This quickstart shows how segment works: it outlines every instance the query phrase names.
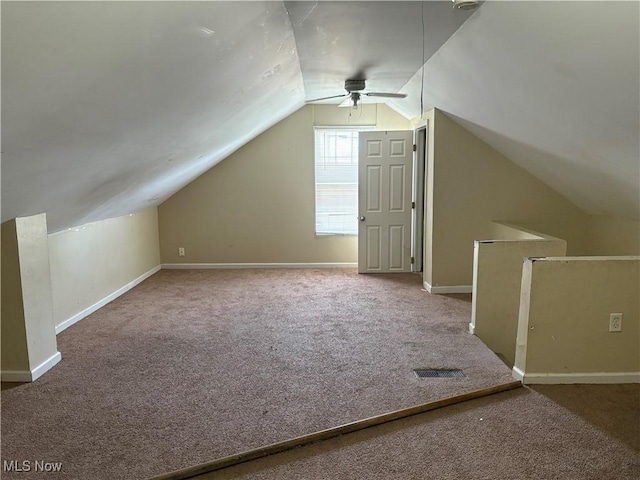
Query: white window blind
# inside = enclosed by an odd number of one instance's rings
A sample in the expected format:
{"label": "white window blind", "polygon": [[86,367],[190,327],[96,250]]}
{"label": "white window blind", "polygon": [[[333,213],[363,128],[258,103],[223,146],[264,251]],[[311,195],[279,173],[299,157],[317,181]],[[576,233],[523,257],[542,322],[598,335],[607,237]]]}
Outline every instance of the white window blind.
{"label": "white window blind", "polygon": [[358,131],[375,130],[371,127],[317,128],[315,130],[315,175],[316,217],[316,234],[334,234],[357,235],[358,231]]}

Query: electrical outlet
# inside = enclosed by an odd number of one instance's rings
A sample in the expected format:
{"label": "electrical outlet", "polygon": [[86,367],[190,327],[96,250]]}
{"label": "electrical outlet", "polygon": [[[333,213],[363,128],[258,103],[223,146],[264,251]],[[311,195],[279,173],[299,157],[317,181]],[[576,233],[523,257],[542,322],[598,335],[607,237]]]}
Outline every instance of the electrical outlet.
{"label": "electrical outlet", "polygon": [[610,316],[609,328],[609,332],[621,332],[622,330],[622,320],[623,314],[621,313],[611,313]]}
{"label": "electrical outlet", "polygon": [[179,256],[185,256],[185,248],[183,247],[179,247],[178,250]]}

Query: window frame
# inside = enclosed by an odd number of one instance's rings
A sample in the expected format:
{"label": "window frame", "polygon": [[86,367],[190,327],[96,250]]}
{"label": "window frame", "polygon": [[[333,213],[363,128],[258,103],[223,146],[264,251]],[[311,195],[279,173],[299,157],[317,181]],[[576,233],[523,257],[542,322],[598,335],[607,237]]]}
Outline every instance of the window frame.
{"label": "window frame", "polygon": [[[343,130],[358,133],[368,131],[376,131],[376,125],[360,125],[322,126],[318,125],[313,127],[313,167],[314,207],[314,233],[316,237],[337,236],[358,236],[358,232],[353,233],[349,232],[344,232],[318,231],[318,181],[317,177],[318,159],[317,133],[322,130],[329,131],[338,131]],[[359,169],[359,158],[356,158],[356,169]],[[356,177],[356,192],[359,187]],[[355,217],[357,217],[357,203],[356,208]]]}

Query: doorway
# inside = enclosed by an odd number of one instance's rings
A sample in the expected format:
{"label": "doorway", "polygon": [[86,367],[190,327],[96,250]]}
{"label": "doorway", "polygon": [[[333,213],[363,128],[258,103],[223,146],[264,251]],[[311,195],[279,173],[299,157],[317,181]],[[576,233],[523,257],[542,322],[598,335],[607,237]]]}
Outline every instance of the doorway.
{"label": "doorway", "polygon": [[422,272],[424,259],[424,220],[426,209],[426,172],[427,136],[428,124],[419,128],[415,132],[414,143],[416,147],[414,159],[413,191],[412,200],[414,205],[412,219],[412,256],[414,260],[412,267],[412,272]]}
{"label": "doorway", "polygon": [[413,135],[413,131],[375,131],[359,133],[358,191],[358,273],[396,273],[412,271],[412,209]]}

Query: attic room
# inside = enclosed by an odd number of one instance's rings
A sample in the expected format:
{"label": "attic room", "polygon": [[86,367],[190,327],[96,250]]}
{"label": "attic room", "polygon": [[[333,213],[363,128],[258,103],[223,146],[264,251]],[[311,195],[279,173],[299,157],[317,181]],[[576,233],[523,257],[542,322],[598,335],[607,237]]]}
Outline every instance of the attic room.
{"label": "attic room", "polygon": [[[442,478],[540,478],[637,478],[640,428],[640,7],[638,1],[244,1],[30,2],[1,1],[2,115],[1,180],[2,478],[36,478],[40,472],[56,472],[56,478],[423,478],[425,470]],[[344,175],[327,187],[319,181],[330,163]],[[419,378],[420,370],[461,373],[459,378]],[[391,205],[377,224],[378,204]],[[452,466],[444,451],[463,458]]]}

